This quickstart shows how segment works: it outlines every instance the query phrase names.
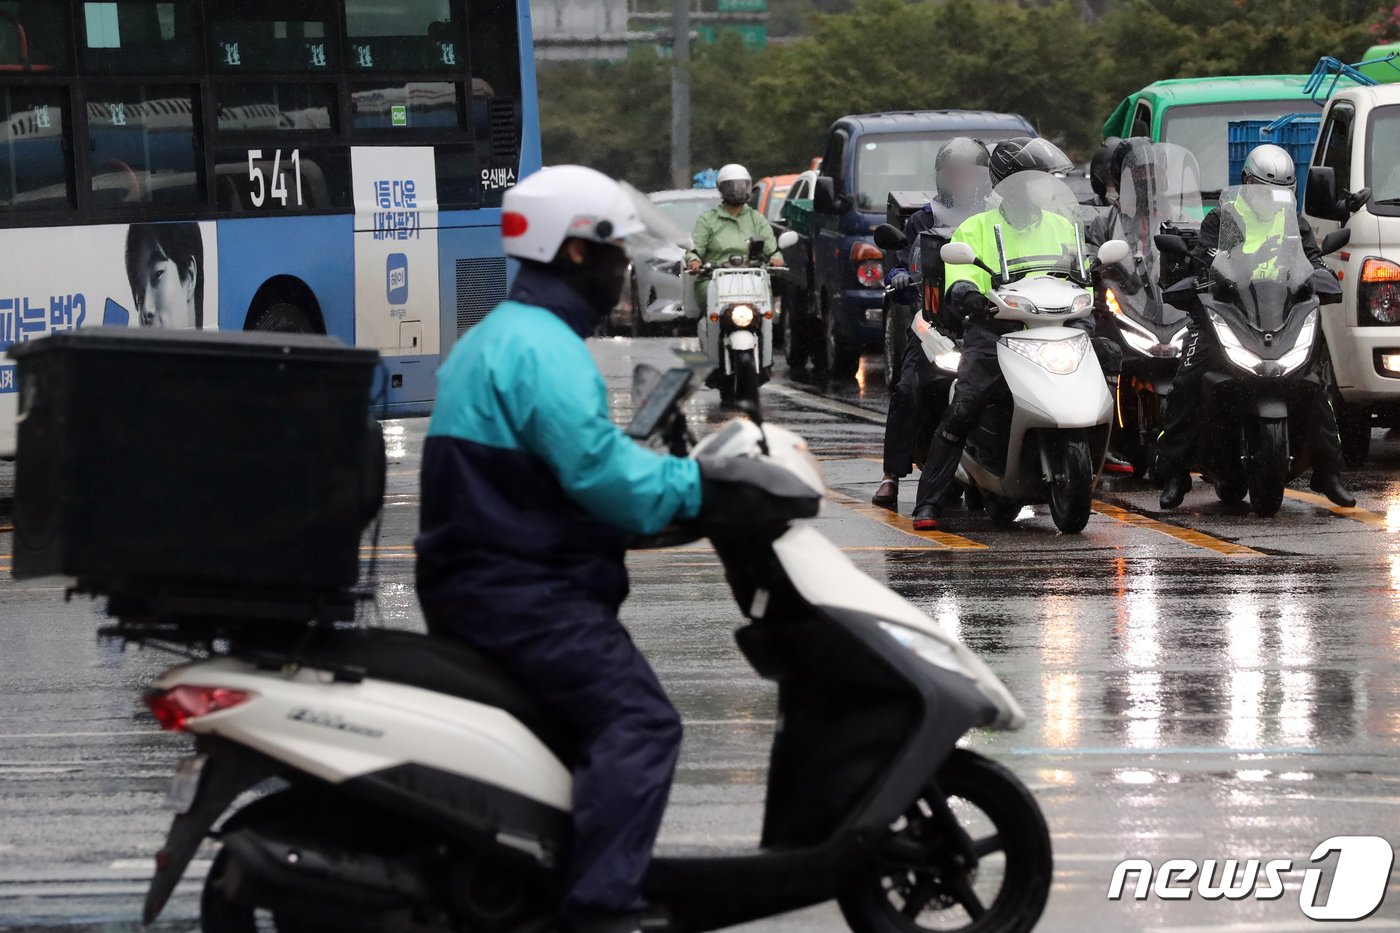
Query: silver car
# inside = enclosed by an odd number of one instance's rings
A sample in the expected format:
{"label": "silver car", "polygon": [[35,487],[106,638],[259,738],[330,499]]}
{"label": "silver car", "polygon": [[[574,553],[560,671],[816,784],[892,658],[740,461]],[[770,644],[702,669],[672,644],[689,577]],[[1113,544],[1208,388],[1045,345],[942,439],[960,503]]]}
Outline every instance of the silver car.
{"label": "silver car", "polygon": [[684,319],[681,303],[682,280],[680,276],[684,253],[691,245],[691,234],[698,216],[721,203],[715,189],[684,189],[653,192],[647,196],[655,210],[646,218],[648,231],[642,235],[630,237],[628,243],[631,265],[628,285],[619,304],[609,319],[609,331],[614,334],[645,336],[679,332]]}

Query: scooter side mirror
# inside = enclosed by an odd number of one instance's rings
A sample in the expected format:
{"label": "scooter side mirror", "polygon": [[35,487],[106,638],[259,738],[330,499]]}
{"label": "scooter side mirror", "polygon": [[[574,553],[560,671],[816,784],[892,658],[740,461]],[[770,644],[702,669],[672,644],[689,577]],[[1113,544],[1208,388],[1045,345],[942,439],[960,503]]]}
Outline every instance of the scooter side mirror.
{"label": "scooter side mirror", "polygon": [[1345,247],[1350,242],[1351,228],[1342,228],[1325,235],[1320,247],[1322,255],[1329,255]]}
{"label": "scooter side mirror", "polygon": [[1176,256],[1185,257],[1189,255],[1189,248],[1183,238],[1174,234],[1156,234],[1153,242],[1160,253]]}
{"label": "scooter side mirror", "polygon": [[789,230],[782,233],[777,239],[777,244],[780,250],[790,248],[797,245],[800,239],[799,233]]}
{"label": "scooter side mirror", "polygon": [[1100,246],[1097,255],[1099,262],[1104,265],[1113,266],[1125,263],[1131,257],[1131,249],[1125,240],[1113,239],[1107,241]]}
{"label": "scooter side mirror", "polygon": [[885,222],[876,227],[874,233],[874,243],[883,250],[893,251],[907,247],[908,241],[903,232],[893,225]]}
{"label": "scooter side mirror", "polygon": [[1199,302],[1195,280],[1192,276],[1180,280],[1165,290],[1162,294],[1163,301],[1170,306],[1184,310],[1188,310],[1196,306]]}
{"label": "scooter side mirror", "polygon": [[949,242],[942,246],[939,253],[944,263],[952,265],[966,265],[975,264],[977,260],[976,254],[971,245],[961,242]]}

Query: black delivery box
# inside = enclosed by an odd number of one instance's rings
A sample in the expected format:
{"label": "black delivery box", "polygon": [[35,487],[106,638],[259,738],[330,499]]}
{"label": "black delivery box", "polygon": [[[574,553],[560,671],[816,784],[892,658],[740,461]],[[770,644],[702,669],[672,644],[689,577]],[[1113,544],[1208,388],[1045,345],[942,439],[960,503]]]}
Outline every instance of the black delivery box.
{"label": "black delivery box", "polygon": [[16,360],[20,387],[13,572],[16,577],[59,575],[76,578],[79,591],[129,598],[182,596],[203,599],[315,598],[350,589],[357,582],[360,535],[382,500],[384,469],[382,437],[369,415],[377,352],[347,349],[333,337],[293,334],[89,328],[16,345],[8,352]]}

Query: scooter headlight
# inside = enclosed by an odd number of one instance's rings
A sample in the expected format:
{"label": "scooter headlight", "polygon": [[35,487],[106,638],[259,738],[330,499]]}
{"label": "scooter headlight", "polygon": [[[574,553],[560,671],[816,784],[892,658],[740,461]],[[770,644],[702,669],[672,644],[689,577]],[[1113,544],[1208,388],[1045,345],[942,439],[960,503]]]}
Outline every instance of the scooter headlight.
{"label": "scooter headlight", "polygon": [[1091,309],[1093,300],[1089,294],[1085,293],[1075,297],[1071,304],[1069,309],[1071,313],[1083,313],[1087,312]]}
{"label": "scooter headlight", "polygon": [[1305,319],[1293,347],[1278,360],[1278,364],[1282,369],[1284,374],[1291,373],[1304,365],[1310,356],[1315,338],[1318,312],[1315,308]]}
{"label": "scooter headlight", "polygon": [[939,369],[946,372],[956,373],[960,365],[961,355],[959,350],[950,350],[936,355],[933,361],[935,366]]}
{"label": "scooter headlight", "polygon": [[1087,335],[1079,334],[1068,339],[1042,341],[1011,337],[1003,338],[1011,350],[1036,363],[1049,372],[1059,375],[1067,375],[1076,371],[1088,349],[1089,341]]}
{"label": "scooter headlight", "polygon": [[741,304],[733,307],[729,313],[730,320],[733,325],[740,328],[746,328],[753,322],[755,315],[754,308],[748,305]]}
{"label": "scooter headlight", "polygon": [[913,652],[928,663],[976,679],[974,675],[961,663],[952,645],[911,627],[888,622],[880,621],[878,626],[898,643]]}
{"label": "scooter headlight", "polygon": [[1262,362],[1258,356],[1244,347],[1237,336],[1224,320],[1215,311],[1208,311],[1209,318],[1214,328],[1218,339],[1228,358],[1239,367],[1257,373]]}

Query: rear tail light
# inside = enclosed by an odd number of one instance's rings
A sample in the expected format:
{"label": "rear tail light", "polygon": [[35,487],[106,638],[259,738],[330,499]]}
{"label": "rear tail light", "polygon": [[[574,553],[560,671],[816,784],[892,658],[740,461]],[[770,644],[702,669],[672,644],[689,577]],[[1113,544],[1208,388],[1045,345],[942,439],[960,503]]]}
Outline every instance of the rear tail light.
{"label": "rear tail light", "polygon": [[170,731],[185,731],[189,720],[240,705],[256,695],[250,692],[221,687],[182,685],[166,690],[152,690],[145,695],[144,701],[163,729]]}
{"label": "rear tail light", "polygon": [[1359,323],[1363,325],[1400,325],[1400,265],[1384,259],[1370,258],[1365,261],[1362,268],[1361,280],[1358,286]]}
{"label": "rear tail light", "polygon": [[859,241],[852,245],[850,259],[855,265],[856,278],[863,287],[870,288],[878,287],[883,280],[883,267],[884,253],[871,242]]}

